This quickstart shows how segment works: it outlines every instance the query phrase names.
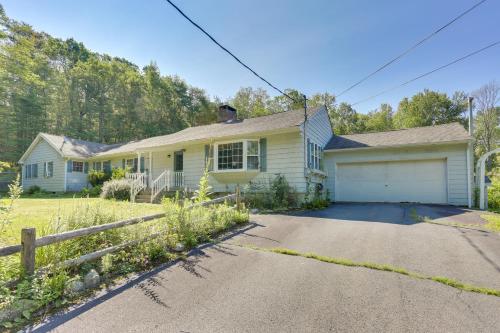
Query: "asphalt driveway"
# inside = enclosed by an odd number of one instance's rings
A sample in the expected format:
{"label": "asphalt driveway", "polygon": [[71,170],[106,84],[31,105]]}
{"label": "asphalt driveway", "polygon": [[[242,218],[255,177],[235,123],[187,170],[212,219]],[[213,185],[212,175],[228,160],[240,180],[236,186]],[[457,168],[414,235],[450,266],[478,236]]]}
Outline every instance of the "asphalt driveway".
{"label": "asphalt driveway", "polygon": [[413,208],[430,212],[451,221],[471,212],[463,210],[447,210],[440,207],[391,204],[336,204],[325,210],[291,215],[255,215],[251,223],[216,245],[206,245],[195,251],[187,260],[162,267],[99,295],[85,304],[48,319],[32,330],[39,332],[54,330],[60,332],[152,332],[248,332],[363,331],[468,332],[475,331],[500,332],[500,298],[462,291],[431,281],[418,280],[394,273],[331,264],[305,258],[273,253],[238,246],[243,244],[261,247],[280,247],[334,257],[389,264],[425,274],[445,276],[475,285],[500,289],[500,235],[469,229],[415,222],[410,215]]}

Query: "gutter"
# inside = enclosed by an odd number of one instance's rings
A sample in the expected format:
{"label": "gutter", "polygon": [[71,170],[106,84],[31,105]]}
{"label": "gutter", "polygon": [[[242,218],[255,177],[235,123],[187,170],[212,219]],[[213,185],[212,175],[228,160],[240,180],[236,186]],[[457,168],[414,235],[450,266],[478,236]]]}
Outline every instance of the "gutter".
{"label": "gutter", "polygon": [[466,139],[468,140],[446,141],[439,142],[423,143],[406,144],[394,145],[388,145],[372,146],[362,147],[350,148],[328,149],[323,150],[325,153],[330,152],[335,152],[358,151],[366,150],[387,149],[394,148],[417,147],[422,147],[435,146],[444,145],[463,144],[467,144],[471,143],[474,139]]}

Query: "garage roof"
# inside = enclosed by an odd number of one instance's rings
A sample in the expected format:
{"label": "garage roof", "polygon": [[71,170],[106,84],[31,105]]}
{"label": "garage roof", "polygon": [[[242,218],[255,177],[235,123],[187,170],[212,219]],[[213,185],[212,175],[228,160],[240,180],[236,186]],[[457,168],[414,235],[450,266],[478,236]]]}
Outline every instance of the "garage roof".
{"label": "garage roof", "polygon": [[384,132],[369,133],[338,136],[334,135],[325,148],[325,150],[330,150],[347,149],[384,147],[408,145],[431,144],[455,142],[463,142],[471,139],[471,137],[462,125],[457,122],[447,124],[396,130]]}

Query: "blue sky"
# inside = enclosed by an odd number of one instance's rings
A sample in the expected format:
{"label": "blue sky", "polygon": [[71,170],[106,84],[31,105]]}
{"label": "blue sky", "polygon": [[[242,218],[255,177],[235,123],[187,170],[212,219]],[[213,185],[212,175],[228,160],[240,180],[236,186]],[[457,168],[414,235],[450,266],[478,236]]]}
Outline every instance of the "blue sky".
{"label": "blue sky", "polygon": [[[478,1],[472,0],[438,1],[434,0],[404,1],[376,1],[364,0],[342,1],[316,0],[312,1],[258,0],[175,0],[176,4],[227,47],[257,71],[280,88],[295,88],[309,95],[318,92],[338,93]],[[51,1],[0,0],[8,15],[59,38],[73,38],[84,43],[91,50],[125,58],[141,66],[155,60],[164,75],[178,75],[192,85],[205,89],[208,94],[225,99],[232,96],[240,87],[267,87],[214,45],[167,4],[164,0],[130,1],[117,0]],[[394,65],[342,96],[337,100],[353,103],[428,71],[500,39],[500,0],[489,0]],[[500,45],[481,54],[392,92],[356,106],[357,110],[365,114],[386,101],[395,108],[402,97],[412,95],[426,88],[452,94],[455,90],[472,91],[491,80],[500,81]]]}

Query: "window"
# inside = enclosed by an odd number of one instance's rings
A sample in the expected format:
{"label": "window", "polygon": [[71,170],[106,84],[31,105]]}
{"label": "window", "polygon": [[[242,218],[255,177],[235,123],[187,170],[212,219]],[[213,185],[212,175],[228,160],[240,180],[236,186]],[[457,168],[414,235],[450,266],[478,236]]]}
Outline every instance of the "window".
{"label": "window", "polygon": [[127,169],[128,169],[132,172],[137,172],[137,168],[138,162],[137,158],[132,158],[134,159],[126,159],[126,164],[125,164]]}
{"label": "window", "polygon": [[102,164],[102,168],[105,173],[111,173],[111,161],[103,161]]}
{"label": "window", "polygon": [[[261,148],[258,140],[244,140],[236,142],[221,143],[205,146],[205,155],[208,168],[209,171],[232,171],[259,170],[261,161],[260,160]],[[216,160],[215,166],[213,166],[214,156]]]}
{"label": "window", "polygon": [[49,178],[53,177],[53,163],[52,161],[50,162],[45,162],[44,165],[44,176],[45,178]]}
{"label": "window", "polygon": [[318,145],[312,142],[308,139],[308,141],[307,148],[308,146],[307,162],[308,168],[316,170],[322,170],[323,168],[323,149]]}
{"label": "window", "polygon": [[251,140],[253,141],[247,141],[247,169],[254,170],[258,170],[259,168],[259,141],[255,141]]}
{"label": "window", "polygon": [[93,162],[93,170],[101,171],[102,169],[102,163],[100,162]]}
{"label": "window", "polygon": [[75,172],[83,172],[83,162],[79,161],[72,161],[72,171]]}
{"label": "window", "polygon": [[218,170],[226,170],[243,169],[243,142],[233,142],[235,143],[218,144],[218,162],[217,164]]}
{"label": "window", "polygon": [[29,164],[25,165],[25,179],[36,178],[38,177],[38,164]]}

